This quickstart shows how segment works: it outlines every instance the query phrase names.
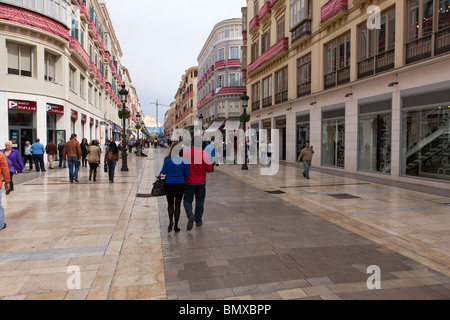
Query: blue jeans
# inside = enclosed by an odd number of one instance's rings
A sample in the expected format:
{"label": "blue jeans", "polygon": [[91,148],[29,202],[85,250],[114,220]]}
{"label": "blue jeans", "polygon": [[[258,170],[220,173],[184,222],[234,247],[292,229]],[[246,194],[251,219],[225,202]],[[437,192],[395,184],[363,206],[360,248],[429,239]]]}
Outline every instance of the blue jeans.
{"label": "blue jeans", "polygon": [[108,163],[108,167],[109,181],[114,181],[115,168],[116,166],[117,160],[114,159],[109,162]]}
{"label": "blue jeans", "polygon": [[304,174],[306,178],[310,178],[309,173],[311,166],[312,162],[310,161],[303,161],[304,167],[304,169],[303,174]]}
{"label": "blue jeans", "polygon": [[206,184],[194,185],[186,184],[185,187],[184,202],[184,206],[186,214],[188,219],[192,216],[194,216],[193,207],[194,195],[195,197],[196,204],[195,209],[195,220],[197,224],[202,223],[202,219],[204,210],[204,204],[206,196]]}
{"label": "blue jeans", "polygon": [[1,203],[2,195],[2,190],[4,189],[0,188],[0,229],[2,229],[4,227],[5,213],[4,209]]}
{"label": "blue jeans", "polygon": [[64,161],[62,156],[59,156],[59,167],[62,167],[63,164],[65,169],[66,167],[66,161]]}
{"label": "blue jeans", "polygon": [[68,157],[67,159],[69,170],[69,177],[71,182],[73,182],[75,178],[78,179],[78,175],[80,164],[78,157]]}

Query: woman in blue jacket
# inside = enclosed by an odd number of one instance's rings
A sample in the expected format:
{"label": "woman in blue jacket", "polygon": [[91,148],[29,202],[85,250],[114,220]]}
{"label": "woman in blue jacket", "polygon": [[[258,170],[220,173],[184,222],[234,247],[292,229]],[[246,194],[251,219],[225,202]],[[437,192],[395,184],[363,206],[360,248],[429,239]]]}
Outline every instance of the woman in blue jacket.
{"label": "woman in blue jacket", "polygon": [[17,150],[13,149],[11,141],[7,141],[5,144],[5,149],[0,151],[5,154],[7,161],[11,179],[10,186],[9,190],[6,191],[6,195],[10,195],[10,192],[14,191],[13,176],[19,174],[23,173],[23,171],[25,167],[22,161],[20,154]]}
{"label": "woman in blue jacket", "polygon": [[161,174],[166,175],[165,186],[166,196],[168,204],[168,210],[170,222],[168,229],[169,234],[173,230],[178,233],[181,230],[178,226],[181,209],[181,203],[183,199],[185,188],[185,178],[190,175],[188,162],[183,156],[183,149],[181,149],[178,155],[172,154],[174,149],[178,144],[177,142],[172,144],[169,155],[165,159]]}

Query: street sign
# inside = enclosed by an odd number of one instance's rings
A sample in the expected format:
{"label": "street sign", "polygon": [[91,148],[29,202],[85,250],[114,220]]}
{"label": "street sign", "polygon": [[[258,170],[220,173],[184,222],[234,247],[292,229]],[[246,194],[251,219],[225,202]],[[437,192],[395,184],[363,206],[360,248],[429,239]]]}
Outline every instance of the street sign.
{"label": "street sign", "polygon": [[106,122],[104,121],[100,121],[100,125],[106,125]]}

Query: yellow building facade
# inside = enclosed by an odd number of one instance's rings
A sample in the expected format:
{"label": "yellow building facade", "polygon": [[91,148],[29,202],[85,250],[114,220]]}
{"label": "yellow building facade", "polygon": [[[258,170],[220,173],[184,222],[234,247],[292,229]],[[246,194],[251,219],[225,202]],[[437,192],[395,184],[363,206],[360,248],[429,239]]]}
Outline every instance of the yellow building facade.
{"label": "yellow building facade", "polygon": [[[450,72],[442,72],[450,68],[450,2],[443,0],[406,0],[400,1],[384,0],[316,0],[249,0],[243,9],[245,58],[244,75],[250,99],[248,109],[252,116],[248,128],[258,132],[264,129],[278,129],[280,137],[278,145],[280,159],[293,163],[307,141],[315,148],[313,165],[324,170],[362,175],[447,189],[450,181],[450,122]],[[271,140],[270,130],[266,140]]]}

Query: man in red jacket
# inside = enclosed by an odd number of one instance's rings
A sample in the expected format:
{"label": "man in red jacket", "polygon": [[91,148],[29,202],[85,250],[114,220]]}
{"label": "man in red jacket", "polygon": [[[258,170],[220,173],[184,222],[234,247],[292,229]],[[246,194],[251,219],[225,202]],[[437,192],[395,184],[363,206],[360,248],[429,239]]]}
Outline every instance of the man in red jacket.
{"label": "man in red jacket", "polygon": [[[184,153],[184,157],[188,160],[190,175],[185,180],[186,186],[185,184],[184,207],[189,221],[187,227],[188,231],[192,230],[195,221],[197,226],[201,226],[204,209],[204,203],[206,195],[206,174],[212,172],[213,168],[209,155],[200,148],[195,146],[201,146],[201,141],[195,141],[198,143],[193,143],[191,149]],[[193,212],[193,205],[194,195],[196,200],[195,213],[195,216]]]}

